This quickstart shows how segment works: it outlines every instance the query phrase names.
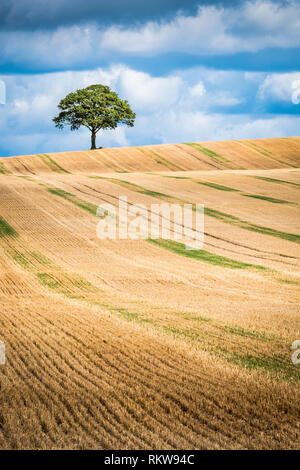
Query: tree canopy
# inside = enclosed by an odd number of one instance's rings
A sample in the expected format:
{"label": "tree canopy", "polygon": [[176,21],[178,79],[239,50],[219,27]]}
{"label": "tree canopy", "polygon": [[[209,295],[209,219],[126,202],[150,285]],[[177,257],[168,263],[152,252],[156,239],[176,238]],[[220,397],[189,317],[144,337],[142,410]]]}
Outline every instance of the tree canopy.
{"label": "tree canopy", "polygon": [[83,126],[87,127],[91,132],[91,149],[96,149],[96,134],[101,129],[114,129],[120,124],[124,124],[130,127],[134,127],[135,114],[126,100],[121,100],[116,92],[114,92],[107,86],[99,84],[95,84],[68,94],[66,97],[61,100],[58,106],[60,111],[59,115],[53,118],[56,127],[61,129],[67,125],[70,125],[71,132]]}

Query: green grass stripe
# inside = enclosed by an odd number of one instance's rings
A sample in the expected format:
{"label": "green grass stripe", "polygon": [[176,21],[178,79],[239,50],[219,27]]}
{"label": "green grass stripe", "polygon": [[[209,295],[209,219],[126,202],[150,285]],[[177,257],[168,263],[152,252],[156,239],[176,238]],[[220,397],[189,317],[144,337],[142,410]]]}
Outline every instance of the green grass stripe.
{"label": "green grass stripe", "polygon": [[191,178],[183,176],[177,176],[165,175],[157,173],[147,173],[155,176],[159,176],[167,178],[183,180],[191,180]]}
{"label": "green grass stripe", "polygon": [[213,326],[224,331],[224,332],[239,336],[250,338],[257,340],[272,342],[278,341],[282,341],[282,338],[276,336],[271,334],[264,331],[261,331],[251,330],[241,327],[237,326],[225,325],[220,325],[214,322]]}
{"label": "green grass stripe", "polygon": [[194,181],[198,183],[196,184],[199,184],[215,189],[223,191],[232,192],[240,192],[240,190],[236,189],[226,186],[215,183],[210,182],[198,181]]}
{"label": "green grass stripe", "polygon": [[300,184],[279,179],[267,177],[259,176],[249,175],[250,177],[261,180],[265,181],[279,184],[283,184],[290,185],[296,187],[300,187]]}
{"label": "green grass stripe", "polygon": [[251,146],[258,150],[260,153],[266,156],[270,156],[272,159],[274,156],[274,154],[270,151],[255,143],[251,141],[241,141],[244,143],[249,146]]}
{"label": "green grass stripe", "polygon": [[145,194],[154,197],[163,198],[167,198],[169,199],[172,198],[163,193],[150,190],[147,189],[139,185],[124,180],[120,180],[113,178],[110,179],[111,183],[115,183],[133,190],[141,194]]}
{"label": "green grass stripe", "polygon": [[92,203],[86,201],[80,198],[75,195],[58,188],[47,188],[47,191],[52,194],[56,195],[63,198],[67,200],[78,207],[85,210],[90,213],[94,215],[96,215],[97,208],[98,206]]}
{"label": "green grass stripe", "polygon": [[[199,345],[200,349],[219,359],[222,359],[229,363],[234,364],[248,370],[257,370],[269,374],[274,378],[292,382],[298,381],[300,377],[299,369],[292,364],[290,357],[283,355],[276,355],[268,356],[265,354],[258,355],[248,354],[244,354],[234,351],[230,351],[223,347],[217,346],[208,340],[207,335],[199,334],[188,329],[181,329],[169,326],[161,326],[161,329],[165,332],[170,334],[176,338],[180,338],[185,339]],[[288,353],[290,352],[288,345],[286,348]]]}
{"label": "green grass stripe", "polygon": [[[210,325],[213,330],[195,331],[185,328],[179,328],[174,326],[161,324],[139,313],[129,311],[125,308],[102,304],[101,307],[108,309],[112,313],[116,312],[125,319],[130,322],[144,323],[149,324],[157,330],[165,333],[179,339],[190,341],[198,345],[199,347],[218,359],[223,359],[227,362],[235,364],[245,369],[262,371],[269,374],[277,379],[288,381],[295,381],[299,380],[299,371],[291,362],[289,357],[284,354],[285,349],[289,352],[289,347],[283,338],[268,333],[245,329],[234,325],[223,325],[213,322],[211,318],[203,317],[183,317],[189,319],[193,318],[199,321]],[[281,354],[269,355],[256,353],[256,355],[250,354],[241,354],[240,352],[230,351],[223,347],[217,346],[208,339],[215,336],[214,327],[225,332],[223,333],[242,336],[251,340],[256,340],[274,343],[270,348],[273,349],[278,346],[282,350]]]}
{"label": "green grass stripe", "polygon": [[219,348],[220,356],[224,358],[227,362],[235,364],[241,366],[246,369],[251,370],[258,370],[262,369],[267,372],[276,377],[280,377],[288,381],[298,381],[300,378],[300,372],[298,368],[293,365],[291,359],[280,356],[275,355],[270,357],[265,355],[260,356],[256,356],[249,354],[242,354],[235,352],[229,351],[223,348]]}
{"label": "green grass stripe", "polygon": [[90,293],[95,293],[99,290],[89,282],[75,274],[69,275],[65,273],[58,267],[56,269],[58,273],[62,276],[62,280],[57,280],[55,275],[55,271],[49,272],[35,272],[35,275],[44,286],[72,298],[76,298],[75,294],[72,293],[72,288],[83,290],[85,294]]}
{"label": "green grass stripe", "polygon": [[41,154],[37,156],[52,170],[52,171],[60,173],[65,173],[70,174],[70,172],[66,170],[62,167],[51,157],[47,154]]}
{"label": "green grass stripe", "polygon": [[37,264],[45,266],[49,266],[52,264],[50,260],[45,256],[38,252],[34,251],[26,251],[22,252],[15,250],[15,251],[12,255],[12,257],[16,263],[17,263],[29,271],[34,272],[35,270],[35,265]]}
{"label": "green grass stripe", "polygon": [[150,190],[147,189],[141,186],[134,183],[129,182],[125,180],[121,180],[114,178],[109,178],[100,176],[93,175],[87,177],[93,178],[102,179],[121,186],[132,190],[141,194],[149,195],[149,196],[161,198],[169,200],[173,199],[172,196],[169,196],[163,193],[158,192]]}
{"label": "green grass stripe", "polygon": [[61,283],[58,282],[53,275],[54,274],[44,273],[36,273],[37,278],[38,278],[43,285],[51,289],[55,290],[59,292],[63,292],[64,290],[61,284]]}
{"label": "green grass stripe", "polygon": [[284,232],[280,231],[270,228],[261,226],[254,224],[248,223],[250,222],[241,221],[240,225],[238,225],[242,228],[259,233],[266,235],[268,235],[286,240],[296,243],[300,244],[300,235]]}
{"label": "green grass stripe", "polygon": [[279,238],[287,240],[296,243],[300,243],[300,235],[279,231],[275,229],[254,224],[250,222],[241,219],[235,216],[216,210],[204,207],[204,211],[205,215],[213,217],[221,221],[238,227],[247,230]]}
{"label": "green grass stripe", "polygon": [[152,158],[157,164],[164,165],[172,171],[184,171],[184,169],[178,165],[170,161],[161,155],[150,149],[146,150],[141,148],[142,147],[135,147],[135,148],[146,156]]}
{"label": "green grass stripe", "polygon": [[286,361],[282,363],[282,358],[271,357],[265,356],[255,356],[248,354],[239,354],[235,352],[231,352],[223,349],[221,354],[228,362],[236,364],[241,366],[247,369],[254,370],[263,369],[271,374],[276,376],[280,376],[286,380],[299,380],[299,370],[294,367],[293,366],[290,360],[286,359]]}
{"label": "green grass stripe", "polygon": [[231,164],[231,162],[226,158],[207,148],[197,143],[184,143],[184,145],[188,145],[194,148],[199,151],[203,154],[209,157],[217,163],[227,163]]}
{"label": "green grass stripe", "polygon": [[8,252],[13,260],[27,271],[31,273],[45,286],[69,297],[73,296],[73,289],[83,290],[85,294],[99,292],[99,289],[94,286],[88,281],[82,278],[76,273],[66,273],[60,266],[56,266],[52,261],[41,253],[36,251],[29,250],[22,244],[18,244],[18,246],[9,248]]}
{"label": "green grass stripe", "polygon": [[280,204],[293,204],[295,203],[284,200],[274,198],[260,195],[250,194],[242,194],[243,196],[257,199],[266,201],[271,203]]}
{"label": "green grass stripe", "polygon": [[[268,356],[264,354],[243,354],[217,346],[210,342],[210,334],[206,332],[195,332],[188,329],[180,329],[170,326],[159,324],[152,319],[143,314],[131,312],[125,308],[106,304],[98,301],[93,295],[102,291],[88,281],[73,273],[67,273],[59,266],[54,265],[47,257],[38,252],[29,250],[19,243],[16,248],[9,246],[9,252],[13,259],[25,269],[33,274],[43,286],[71,299],[82,301],[86,304],[96,305],[119,315],[129,322],[134,322],[151,326],[158,330],[181,339],[194,342],[202,349],[218,359],[222,359],[246,369],[267,372],[277,378],[289,381],[299,380],[299,371],[284,354],[276,354]],[[244,268],[253,267],[258,270],[266,268],[239,262],[201,250],[185,250],[183,244],[167,241],[169,249],[178,253],[210,263],[232,268]],[[270,341],[282,340],[266,333],[246,329],[233,325],[220,325],[208,318],[198,317],[194,319],[197,319],[224,331],[224,333],[242,336],[253,340]],[[16,233],[8,224],[4,222],[4,227]],[[156,244],[157,240],[148,240]],[[4,219],[0,218],[1,227]]]}
{"label": "green grass stripe", "polygon": [[[212,209],[205,206],[204,209],[204,214],[207,216],[213,217],[225,223],[233,225],[243,229],[287,240],[296,243],[300,243],[300,235],[284,232],[274,229],[267,227],[261,226],[241,219],[236,216],[231,215],[218,210]],[[154,196],[164,200],[176,202],[180,204],[187,204],[188,202],[179,199],[169,195],[148,190],[143,187],[123,180],[119,180],[112,178],[99,177],[99,178],[106,179],[114,183],[122,185],[129,186],[134,190],[140,193]]]}
{"label": "green grass stripe", "polygon": [[9,171],[3,162],[0,162],[0,174],[9,175],[13,174],[11,173],[13,172]]}
{"label": "green grass stripe", "polygon": [[255,143],[251,141],[237,141],[240,143],[244,144],[260,153],[261,154],[269,158],[286,166],[297,168],[298,167],[294,165],[283,161],[275,157],[273,153],[270,151]]}
{"label": "green grass stripe", "polygon": [[169,199],[172,198],[163,193],[150,190],[147,189],[139,185],[123,180],[119,180],[111,177],[110,181],[133,190],[141,194],[149,195],[149,196],[161,198],[165,198]]}
{"label": "green grass stripe", "polygon": [[108,305],[101,305],[106,308],[111,312],[116,312],[118,313],[127,320],[130,321],[134,321],[140,323],[150,323],[154,324],[155,323],[151,320],[147,318],[143,317],[139,314],[131,312],[124,308],[116,307],[112,307]]}
{"label": "green grass stripe", "polygon": [[214,265],[234,269],[240,269],[253,268],[266,271],[269,269],[264,266],[241,262],[233,259],[222,256],[209,252],[205,250],[188,250],[185,248],[185,244],[170,240],[158,239],[159,240],[152,239],[148,239],[147,241],[154,244],[180,255]]}
{"label": "green grass stripe", "polygon": [[142,190],[138,191],[140,194],[144,194],[149,196],[156,197],[160,198],[169,199],[169,198],[166,194],[154,191],[148,190]]}
{"label": "green grass stripe", "polygon": [[257,199],[264,200],[271,203],[282,204],[294,204],[293,202],[279,199],[261,195],[251,194],[244,194],[241,190],[222,185],[216,183],[204,181],[193,180],[192,178],[171,176],[165,175],[161,175],[153,174],[156,176],[161,176],[170,178],[181,179],[190,179],[190,181],[193,181],[198,184],[209,187],[213,189],[214,189],[227,192],[237,192],[243,195],[243,196]]}
{"label": "green grass stripe", "polygon": [[18,234],[16,230],[2,217],[0,215],[0,238],[9,237],[14,237],[14,238],[18,236]]}

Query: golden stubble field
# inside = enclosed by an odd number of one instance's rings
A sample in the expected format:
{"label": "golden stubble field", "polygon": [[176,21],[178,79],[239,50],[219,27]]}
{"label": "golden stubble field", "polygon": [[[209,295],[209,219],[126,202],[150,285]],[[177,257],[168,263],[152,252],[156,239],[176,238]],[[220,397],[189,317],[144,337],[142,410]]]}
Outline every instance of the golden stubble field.
{"label": "golden stubble field", "polygon": [[[300,339],[299,303],[300,181],[300,138],[291,138],[164,145],[0,158],[0,339],[6,344],[6,365],[0,365],[0,449],[266,449],[299,448],[300,423],[299,389],[300,367],[291,362],[293,340]],[[126,196],[130,204],[199,202],[205,204],[205,241],[203,250],[186,252],[181,244],[162,240],[99,240],[96,235],[98,205],[105,202],[117,205],[119,195]]]}

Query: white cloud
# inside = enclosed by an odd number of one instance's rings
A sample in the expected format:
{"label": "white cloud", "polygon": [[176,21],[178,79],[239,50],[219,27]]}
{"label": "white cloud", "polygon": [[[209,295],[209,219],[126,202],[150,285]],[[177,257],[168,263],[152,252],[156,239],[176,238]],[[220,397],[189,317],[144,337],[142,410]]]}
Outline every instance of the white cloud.
{"label": "white cloud", "polygon": [[104,69],[99,68],[93,71],[65,72],[31,75],[18,75],[4,77],[9,93],[9,97],[6,106],[1,108],[0,119],[8,122],[12,119],[26,127],[36,125],[48,127],[52,117],[57,113],[57,104],[68,92],[96,83],[101,83],[116,89],[122,98],[128,100],[133,108],[138,112],[149,112],[159,108],[164,109],[176,103],[184,89],[185,84],[182,78],[176,75],[156,78],[145,73],[139,72],[122,65],[117,65]]}
{"label": "white cloud", "polygon": [[214,104],[218,106],[226,107],[230,107],[235,106],[242,103],[244,101],[233,96],[230,92],[226,91],[223,92],[218,92],[212,97],[211,104]]}
{"label": "white cloud", "polygon": [[150,22],[138,28],[111,27],[102,33],[102,48],[127,53],[144,53],[181,52],[207,54],[214,53],[220,54],[247,51],[257,51],[267,47],[295,47],[300,44],[299,22],[300,12],[300,6],[298,2],[288,2],[285,6],[269,0],[258,0],[254,1],[247,1],[238,8],[225,8],[210,6],[199,7],[197,16],[185,16],[179,15],[168,23],[162,23]]}
{"label": "white cloud", "polygon": [[205,88],[205,87],[202,81],[200,81],[195,85],[189,88],[189,92],[192,97],[197,98],[198,98],[204,95],[206,91]]}
{"label": "white cloud", "polygon": [[[214,7],[204,7],[199,9],[197,16],[185,16],[179,15],[174,19],[168,23],[162,23],[150,22],[139,28],[125,28],[113,26],[108,29],[103,33],[102,40],[102,46],[107,49],[117,50],[122,52],[137,53],[143,53],[147,52],[156,53],[164,51],[185,51],[189,52],[207,47],[207,43],[213,40],[211,46],[213,49],[218,46],[216,42],[220,36],[224,39],[225,27],[222,20],[222,10]],[[214,39],[212,34],[214,30]]]}
{"label": "white cloud", "polygon": [[[298,135],[300,117],[292,116],[253,116],[250,112],[253,100],[262,101],[286,99],[291,90],[285,87],[286,82],[291,84],[300,74],[246,74],[242,72],[230,72],[199,68],[176,72],[166,77],[155,77],[129,68],[123,65],[116,65],[105,69],[100,68],[92,71],[65,72],[37,75],[11,76],[5,78],[8,98],[6,106],[0,106],[0,125],[1,129],[0,146],[2,155],[12,154],[38,153],[89,148],[90,139],[89,132],[83,128],[76,132],[55,129],[52,119],[57,113],[57,104],[68,92],[96,83],[107,84],[119,93],[120,97],[128,100],[137,115],[135,128],[120,127],[113,131],[104,131],[98,134],[98,145],[106,146],[121,146],[168,142],[264,137]],[[233,112],[238,104],[244,106],[242,113],[237,114]]]}
{"label": "white cloud", "polygon": [[[198,112],[183,111],[178,112],[174,110],[167,115],[161,117],[161,121],[152,120],[156,124],[152,128],[159,140],[164,143],[215,140],[242,139],[291,136],[298,135],[299,131],[300,117],[282,116],[275,116],[271,118],[255,118],[250,115],[228,114],[209,114]],[[145,121],[143,124],[148,125]]]}
{"label": "white cloud", "polygon": [[268,74],[262,84],[260,85],[258,95],[261,100],[281,101],[286,102],[292,103],[295,88],[297,88],[297,83],[300,79],[300,72],[294,72],[296,73],[272,74]]}
{"label": "white cloud", "polygon": [[215,54],[231,54],[241,52],[256,52],[268,47],[294,48],[300,45],[300,30],[299,26],[300,2],[291,0],[281,4],[273,0],[245,1],[239,8],[231,7],[200,6],[195,16],[186,16],[179,14],[168,22],[148,22],[140,26],[114,26],[104,29],[93,23],[59,28],[53,31],[16,31],[0,33],[0,55],[2,63],[25,65],[36,68],[37,64],[41,68],[67,68],[73,66],[92,64],[104,59],[110,60],[112,54],[120,58],[125,55],[151,56],[164,53]]}
{"label": "white cloud", "polygon": [[183,80],[177,76],[172,76],[161,78],[152,77],[148,74],[125,68],[120,73],[119,85],[122,93],[129,101],[136,110],[151,110],[168,106],[170,106],[178,100],[179,94],[184,85]]}

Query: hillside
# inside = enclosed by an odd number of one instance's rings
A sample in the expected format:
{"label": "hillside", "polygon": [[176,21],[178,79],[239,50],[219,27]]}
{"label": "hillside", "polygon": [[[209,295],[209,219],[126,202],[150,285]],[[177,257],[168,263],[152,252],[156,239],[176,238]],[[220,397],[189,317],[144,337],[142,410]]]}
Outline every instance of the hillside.
{"label": "hillside", "polygon": [[[299,302],[300,216],[300,137],[240,141],[208,142],[106,149],[0,158],[0,340],[5,341],[7,364],[0,366],[0,448],[189,449],[297,449],[299,437],[299,390],[300,368],[291,362],[291,343],[300,337]],[[98,205],[105,202],[117,205],[119,196],[126,196],[131,205],[158,203],[203,203],[205,207],[205,236],[203,250],[184,250],[180,243],[163,240],[99,240],[96,235]]]}
{"label": "hillside", "polygon": [[299,156],[300,138],[295,138],[260,139],[254,140],[195,143],[116,148],[107,148],[99,150],[32,155],[5,158],[0,158],[0,172],[11,172],[15,174],[26,174],[55,172],[59,173],[72,172],[78,173],[95,172],[123,172],[176,171],[201,171],[230,169],[234,170],[249,169],[262,169],[293,168],[299,166]]}

